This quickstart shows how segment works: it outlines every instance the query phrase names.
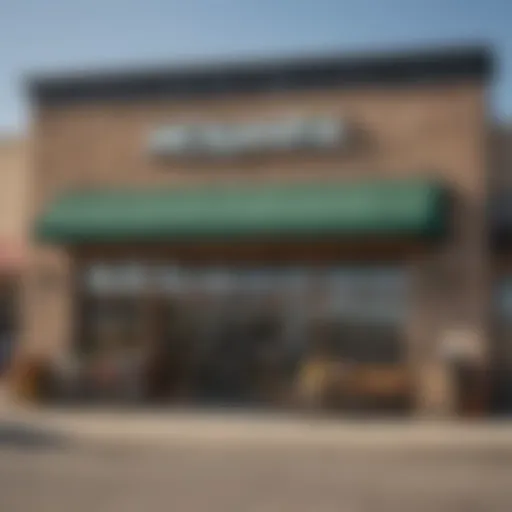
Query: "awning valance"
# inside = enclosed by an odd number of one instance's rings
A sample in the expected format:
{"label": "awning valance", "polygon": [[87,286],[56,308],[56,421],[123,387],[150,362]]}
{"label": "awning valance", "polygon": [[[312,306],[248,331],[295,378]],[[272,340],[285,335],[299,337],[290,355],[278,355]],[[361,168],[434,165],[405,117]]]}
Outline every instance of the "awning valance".
{"label": "awning valance", "polygon": [[47,241],[66,244],[89,243],[151,242],[202,239],[225,239],[320,236],[438,236],[444,232],[447,220],[447,200],[444,188],[437,183],[421,179],[389,179],[346,183],[342,182],[224,186],[146,190],[110,190],[73,192],[56,199],[41,216],[36,229],[38,237]]}

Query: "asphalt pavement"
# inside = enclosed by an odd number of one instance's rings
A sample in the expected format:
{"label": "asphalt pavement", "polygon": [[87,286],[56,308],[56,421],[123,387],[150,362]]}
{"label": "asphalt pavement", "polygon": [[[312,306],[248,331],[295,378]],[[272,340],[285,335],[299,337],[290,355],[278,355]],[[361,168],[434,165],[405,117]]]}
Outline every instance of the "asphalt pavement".
{"label": "asphalt pavement", "polygon": [[323,420],[232,414],[153,413],[31,410],[4,412],[0,415],[0,511],[17,512],[117,511],[164,510],[226,512],[244,511],[287,512],[357,511],[510,512],[512,504],[512,426],[507,423],[463,423]]}

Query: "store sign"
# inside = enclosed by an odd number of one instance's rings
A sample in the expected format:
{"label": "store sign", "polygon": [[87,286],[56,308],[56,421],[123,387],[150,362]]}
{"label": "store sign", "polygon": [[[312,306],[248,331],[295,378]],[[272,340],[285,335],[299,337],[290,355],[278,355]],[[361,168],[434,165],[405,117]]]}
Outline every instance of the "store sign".
{"label": "store sign", "polygon": [[241,124],[223,124],[217,123],[202,125],[169,125],[160,127],[150,134],[149,141],[149,150],[152,155],[161,157],[207,155],[227,156],[253,152],[284,151],[302,149],[333,149],[343,144],[346,139],[346,126],[342,120],[327,118],[297,118],[278,121],[260,122]]}

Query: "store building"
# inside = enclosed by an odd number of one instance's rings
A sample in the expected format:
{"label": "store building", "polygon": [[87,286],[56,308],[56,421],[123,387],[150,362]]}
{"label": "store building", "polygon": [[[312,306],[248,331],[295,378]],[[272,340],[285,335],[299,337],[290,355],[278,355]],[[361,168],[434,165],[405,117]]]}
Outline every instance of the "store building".
{"label": "store building", "polygon": [[494,378],[493,409],[498,412],[510,413],[512,409],[512,270],[512,188],[512,130],[509,124],[495,126],[492,136],[492,177],[490,197],[490,215],[492,258],[493,281],[492,294],[492,345],[494,350],[493,359],[495,363],[493,369]]}
{"label": "store building", "polygon": [[[492,68],[486,48],[462,47],[373,56],[309,58],[197,66],[175,69],[35,78],[29,86],[33,105],[34,171],[32,220],[39,243],[24,284],[24,348],[56,358],[72,353],[84,360],[154,358],[144,390],[153,397],[287,404],[321,386],[329,403],[341,408],[382,405],[453,413],[469,402],[457,389],[453,360],[470,361],[473,370],[464,388],[483,390],[490,359],[489,298],[490,278],[487,219],[488,170],[487,137],[487,84]],[[319,361],[330,361],[318,373]]]}

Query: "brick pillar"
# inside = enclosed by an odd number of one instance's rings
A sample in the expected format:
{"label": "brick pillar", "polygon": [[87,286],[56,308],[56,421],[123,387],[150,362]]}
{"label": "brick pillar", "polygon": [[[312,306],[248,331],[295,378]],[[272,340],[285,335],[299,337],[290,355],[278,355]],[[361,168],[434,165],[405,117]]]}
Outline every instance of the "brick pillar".
{"label": "brick pillar", "polygon": [[34,251],[33,258],[27,271],[22,284],[22,298],[23,302],[21,320],[22,341],[20,345],[20,354],[31,354],[52,359],[69,349],[72,341],[73,321],[73,273],[70,259],[65,252],[57,250],[39,249]]}
{"label": "brick pillar", "polygon": [[455,384],[452,373],[449,367],[441,361],[430,361],[418,366],[418,370],[416,374],[416,407],[417,413],[421,416],[428,416],[439,417],[452,416],[457,406]]}

